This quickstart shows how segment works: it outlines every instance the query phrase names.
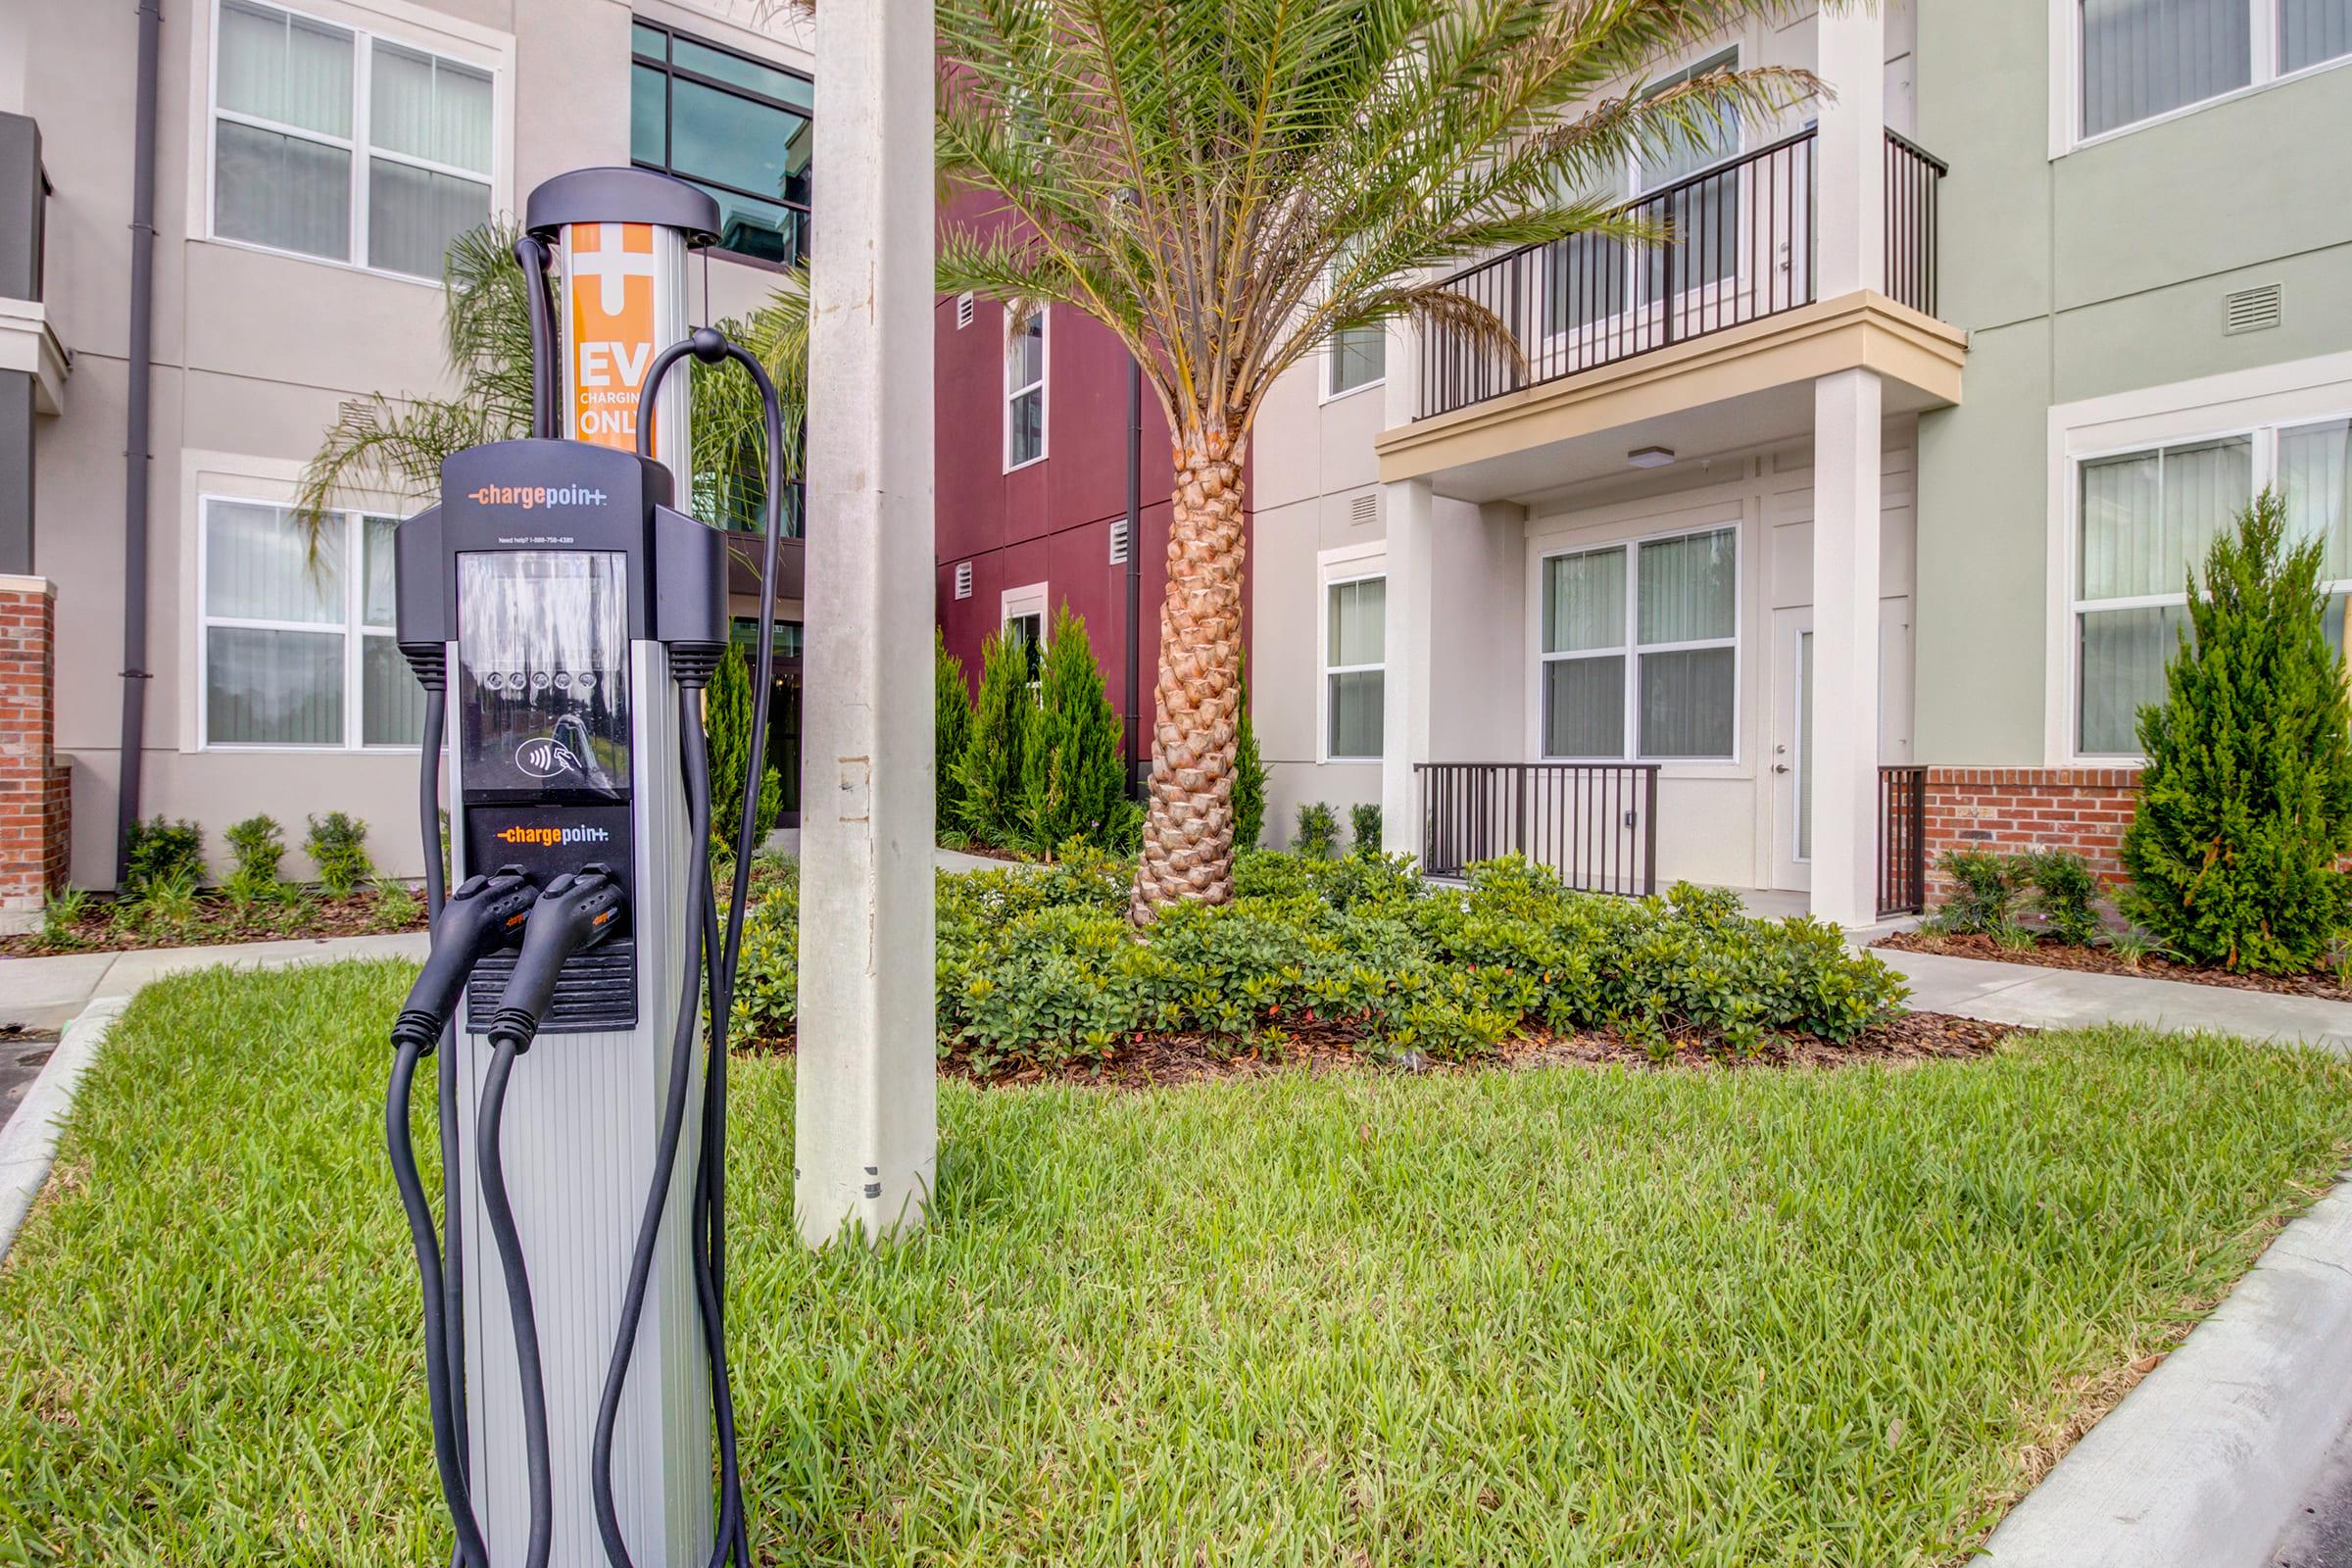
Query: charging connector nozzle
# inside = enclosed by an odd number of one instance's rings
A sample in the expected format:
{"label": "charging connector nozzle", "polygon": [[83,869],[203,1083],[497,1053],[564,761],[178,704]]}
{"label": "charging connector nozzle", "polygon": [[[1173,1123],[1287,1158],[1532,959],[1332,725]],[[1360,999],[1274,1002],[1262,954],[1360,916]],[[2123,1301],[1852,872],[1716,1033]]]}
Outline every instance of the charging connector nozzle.
{"label": "charging connector nozzle", "polygon": [[567,959],[604,942],[622,926],[626,897],[610,867],[597,862],[554,877],[530,906],[523,927],[521,948],[490,1028],[493,1041],[513,1041],[517,1050],[528,1050],[552,1002],[560,972]]}
{"label": "charging connector nozzle", "polygon": [[432,1053],[455,1010],[468,975],[484,956],[518,940],[527,915],[539,894],[534,882],[518,867],[509,865],[468,879],[450,896],[432,924],[430,954],[392,1028],[394,1047],[414,1045],[421,1055]]}

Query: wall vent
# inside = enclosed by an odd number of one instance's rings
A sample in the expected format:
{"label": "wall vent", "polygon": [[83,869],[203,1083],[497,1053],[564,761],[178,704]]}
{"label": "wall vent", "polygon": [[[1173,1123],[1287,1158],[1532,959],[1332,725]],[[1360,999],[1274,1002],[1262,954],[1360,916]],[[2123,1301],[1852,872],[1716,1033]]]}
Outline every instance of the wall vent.
{"label": "wall vent", "polygon": [[1375,492],[1367,492],[1352,498],[1349,508],[1350,526],[1368,525],[1379,519],[1379,499]]}
{"label": "wall vent", "polygon": [[967,291],[958,295],[956,304],[956,320],[957,329],[968,328],[975,318],[975,298],[973,293]]}
{"label": "wall vent", "polygon": [[2283,293],[2281,284],[2275,282],[2257,287],[2229,293],[2225,300],[2225,336],[2278,327],[2282,322]]}
{"label": "wall vent", "polygon": [[1127,519],[1120,517],[1111,522],[1109,532],[1109,564],[1125,564],[1129,558]]}
{"label": "wall vent", "polygon": [[954,579],[954,597],[957,600],[968,600],[973,594],[973,564],[967,561],[956,564],[955,568]]}

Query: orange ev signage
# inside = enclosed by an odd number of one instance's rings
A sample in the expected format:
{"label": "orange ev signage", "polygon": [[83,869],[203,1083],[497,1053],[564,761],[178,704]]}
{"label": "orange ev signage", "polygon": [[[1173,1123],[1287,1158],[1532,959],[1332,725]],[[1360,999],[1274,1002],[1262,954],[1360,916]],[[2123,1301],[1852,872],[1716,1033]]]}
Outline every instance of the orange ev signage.
{"label": "orange ev signage", "polygon": [[654,227],[645,223],[588,222],[570,226],[568,291],[572,435],[577,440],[634,451],[639,394],[656,351],[656,260]]}

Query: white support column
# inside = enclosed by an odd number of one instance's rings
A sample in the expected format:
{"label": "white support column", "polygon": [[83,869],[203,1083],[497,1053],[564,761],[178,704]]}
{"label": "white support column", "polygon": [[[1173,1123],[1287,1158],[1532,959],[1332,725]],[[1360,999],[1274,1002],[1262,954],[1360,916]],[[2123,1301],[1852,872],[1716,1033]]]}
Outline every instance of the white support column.
{"label": "white support column", "polygon": [[1416,478],[1385,484],[1383,490],[1387,557],[1382,787],[1382,839],[1386,853],[1422,855],[1422,815],[1416,764],[1429,760],[1430,710],[1432,698],[1431,654],[1434,615],[1432,580],[1434,493],[1430,479]]}
{"label": "white support column", "polygon": [[856,1227],[869,1240],[922,1223],[936,1163],[934,953],[934,721],[930,674],[933,555],[933,0],[864,0],[816,9],[816,131],[827,208],[820,261],[811,268],[811,385],[808,439],[807,611],[795,1209],[803,1237],[815,1246]]}
{"label": "white support column", "polygon": [[1817,20],[1818,71],[1834,95],[1818,103],[1817,297],[1828,301],[1864,289],[1884,291],[1886,283],[1885,5],[1850,2],[1835,9],[1824,6]]}
{"label": "white support column", "polygon": [[1880,639],[1882,384],[1876,371],[1850,368],[1817,379],[1812,540],[1813,618],[1811,907],[1815,916],[1848,928],[1874,924],[1877,918],[1877,779],[1880,703]]}

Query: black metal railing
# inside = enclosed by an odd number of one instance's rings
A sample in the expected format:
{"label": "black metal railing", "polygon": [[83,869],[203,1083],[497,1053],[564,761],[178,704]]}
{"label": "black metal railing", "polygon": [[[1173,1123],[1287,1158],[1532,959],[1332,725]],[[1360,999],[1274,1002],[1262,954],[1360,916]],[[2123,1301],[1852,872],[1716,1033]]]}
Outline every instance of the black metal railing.
{"label": "black metal railing", "polygon": [[[1433,325],[1425,332],[1420,360],[1419,412],[1425,418],[1616,363],[1812,304],[1816,297],[1817,132],[1811,127],[1629,202],[1621,212],[1668,235],[1665,243],[1644,247],[1591,233],[1517,250],[1458,271],[1440,285],[1505,329],[1517,352],[1496,342],[1493,332],[1462,323]],[[1936,184],[1946,166],[1891,130],[1886,147],[1887,295],[1930,314],[1936,303]]]}
{"label": "black metal railing", "polygon": [[1879,858],[1877,912],[1882,916],[1924,913],[1926,881],[1926,842],[1925,808],[1927,767],[1918,765],[1884,766],[1879,767],[1877,854]]}
{"label": "black metal railing", "polygon": [[1949,166],[1891,128],[1886,133],[1886,293],[1897,302],[1932,316],[1938,310],[1937,266],[1939,246],[1939,187]]}
{"label": "black metal railing", "polygon": [[1516,852],[1554,870],[1568,886],[1590,891],[1644,896],[1656,892],[1656,809],[1658,765],[1646,763],[1433,763],[1416,765],[1423,814],[1423,869],[1434,876],[1457,876],[1470,864]]}

